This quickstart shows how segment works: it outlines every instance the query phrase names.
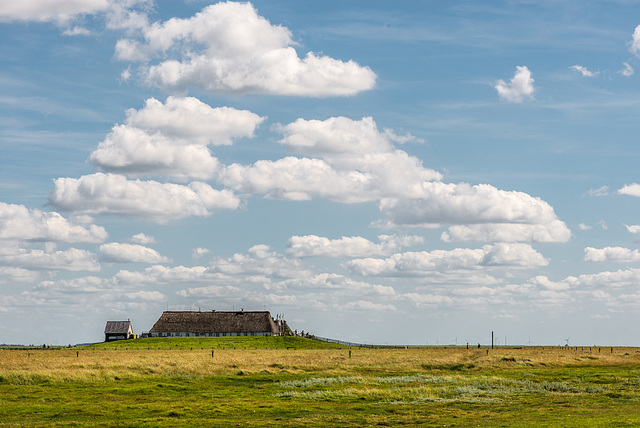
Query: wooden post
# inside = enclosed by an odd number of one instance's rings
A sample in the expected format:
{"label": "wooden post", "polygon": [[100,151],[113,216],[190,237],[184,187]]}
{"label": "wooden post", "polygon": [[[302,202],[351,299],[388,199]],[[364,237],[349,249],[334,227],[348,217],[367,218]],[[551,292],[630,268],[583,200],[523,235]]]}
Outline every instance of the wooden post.
{"label": "wooden post", "polygon": [[351,358],[351,350],[349,350],[349,358]]}
{"label": "wooden post", "polygon": [[214,350],[212,350],[211,353],[211,357],[214,358]]}
{"label": "wooden post", "polygon": [[491,340],[491,349],[494,349],[494,333],[492,330],[491,335],[492,339]]}
{"label": "wooden post", "polygon": [[79,351],[76,352],[77,356],[78,358],[79,356]]}

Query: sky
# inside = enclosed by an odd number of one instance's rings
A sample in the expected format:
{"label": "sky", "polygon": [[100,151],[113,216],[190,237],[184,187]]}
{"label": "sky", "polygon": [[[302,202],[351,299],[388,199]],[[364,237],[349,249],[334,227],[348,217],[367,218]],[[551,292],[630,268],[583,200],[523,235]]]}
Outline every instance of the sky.
{"label": "sky", "polygon": [[491,343],[492,331],[498,345],[640,345],[640,297],[640,84],[640,1],[343,1],[305,2],[295,1],[213,2],[194,0],[0,0],[0,343],[61,345],[102,341],[105,321],[130,319],[137,334],[148,331],[164,310],[267,310],[286,319],[292,328],[324,337],[360,343],[430,345]]}

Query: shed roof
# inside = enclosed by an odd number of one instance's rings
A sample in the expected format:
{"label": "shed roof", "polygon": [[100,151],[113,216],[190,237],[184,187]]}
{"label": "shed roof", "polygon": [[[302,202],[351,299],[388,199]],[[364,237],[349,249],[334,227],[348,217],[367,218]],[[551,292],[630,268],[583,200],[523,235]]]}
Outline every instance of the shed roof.
{"label": "shed roof", "polygon": [[125,334],[133,330],[132,325],[130,321],[107,321],[104,333],[107,334]]}
{"label": "shed roof", "polygon": [[263,333],[268,332],[277,334],[279,331],[278,327],[268,311],[244,311],[222,312],[215,311],[209,312],[177,311],[165,311],[151,329],[151,333],[170,332],[211,333]]}

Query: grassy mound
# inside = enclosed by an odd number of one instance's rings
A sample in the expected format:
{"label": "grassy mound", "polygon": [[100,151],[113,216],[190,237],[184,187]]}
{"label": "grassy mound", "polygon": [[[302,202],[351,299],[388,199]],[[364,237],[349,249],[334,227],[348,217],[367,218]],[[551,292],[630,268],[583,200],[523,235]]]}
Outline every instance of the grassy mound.
{"label": "grassy mound", "polygon": [[78,349],[112,350],[191,350],[214,349],[343,349],[345,346],[302,337],[280,337],[275,336],[271,337],[189,337],[167,338],[146,338],[99,343],[80,347]]}

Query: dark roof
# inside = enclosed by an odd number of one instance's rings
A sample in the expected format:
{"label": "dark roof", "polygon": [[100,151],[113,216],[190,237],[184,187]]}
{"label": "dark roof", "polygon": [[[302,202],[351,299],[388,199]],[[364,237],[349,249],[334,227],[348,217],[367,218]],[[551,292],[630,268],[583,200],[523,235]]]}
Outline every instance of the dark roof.
{"label": "dark roof", "polygon": [[153,333],[167,332],[204,333],[264,333],[269,332],[274,334],[279,332],[278,327],[268,311],[258,311],[220,312],[216,311],[208,312],[176,311],[165,311],[149,332]]}
{"label": "dark roof", "polygon": [[104,333],[107,334],[125,334],[132,330],[132,325],[130,321],[107,321]]}

